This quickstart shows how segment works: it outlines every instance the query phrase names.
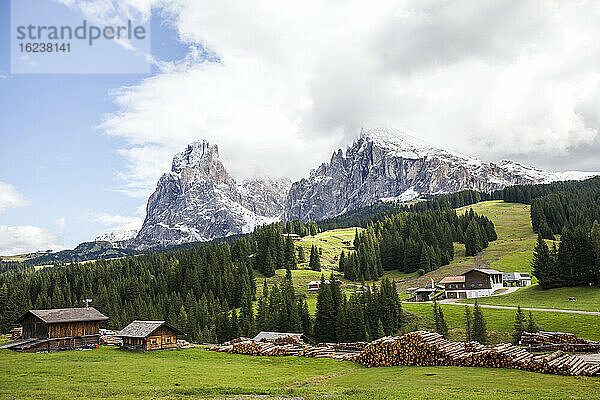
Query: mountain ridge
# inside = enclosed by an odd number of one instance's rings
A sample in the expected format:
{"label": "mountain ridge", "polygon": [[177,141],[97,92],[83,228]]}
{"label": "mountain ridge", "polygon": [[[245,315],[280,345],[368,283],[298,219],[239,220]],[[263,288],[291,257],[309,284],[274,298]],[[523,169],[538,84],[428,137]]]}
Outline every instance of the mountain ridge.
{"label": "mountain ridge", "polygon": [[409,201],[424,197],[469,189],[487,192],[514,185],[545,183],[566,179],[584,179],[598,174],[575,171],[555,173],[507,160],[496,163],[485,162],[470,156],[439,148],[396,129],[384,128],[363,128],[357,139],[343,151],[339,149],[333,153],[331,159],[312,170],[308,176],[292,183],[289,179],[252,179],[238,182],[229,174],[219,158],[218,146],[203,140],[190,143],[184,151],[174,156],[171,170],[159,179],[156,190],[149,198],[144,224],[130,245],[137,249],[208,240],[220,237],[251,232],[256,226],[281,220],[299,219],[306,222],[334,217],[351,210],[371,205],[378,201]]}

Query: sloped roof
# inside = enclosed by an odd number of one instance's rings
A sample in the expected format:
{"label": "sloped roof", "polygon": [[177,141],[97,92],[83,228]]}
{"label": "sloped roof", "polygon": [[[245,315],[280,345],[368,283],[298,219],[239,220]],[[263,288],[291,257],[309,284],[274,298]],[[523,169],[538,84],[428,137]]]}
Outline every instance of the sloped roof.
{"label": "sloped roof", "polygon": [[493,269],[485,268],[475,268],[477,269],[473,269],[462,274],[462,275],[466,275],[468,273],[473,271],[477,271],[488,275],[495,275],[499,274],[502,275],[503,273],[499,271]]}
{"label": "sloped roof", "polygon": [[29,310],[16,322],[20,322],[30,313],[37,317],[46,323],[63,323],[70,322],[93,321],[102,321],[110,319],[94,308],[92,306],[87,308],[70,308],[58,309],[36,310]]}
{"label": "sloped roof", "polygon": [[465,276],[446,276],[448,277],[444,277],[439,283],[441,284],[460,283],[464,283],[465,281]]}
{"label": "sloped roof", "polygon": [[144,338],[150,335],[162,326],[165,325],[174,331],[179,334],[185,334],[179,330],[171,325],[164,321],[144,321],[134,320],[115,335],[121,337],[127,337]]}

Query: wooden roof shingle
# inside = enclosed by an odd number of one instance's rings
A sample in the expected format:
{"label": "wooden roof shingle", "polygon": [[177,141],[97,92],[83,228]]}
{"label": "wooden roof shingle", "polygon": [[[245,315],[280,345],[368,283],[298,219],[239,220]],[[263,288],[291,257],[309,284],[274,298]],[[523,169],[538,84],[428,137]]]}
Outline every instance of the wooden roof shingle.
{"label": "wooden roof shingle", "polygon": [[21,322],[28,314],[32,314],[44,322],[49,324],[54,323],[82,322],[93,321],[102,321],[110,319],[92,307],[83,308],[71,308],[57,309],[35,310],[29,310],[16,322]]}
{"label": "wooden roof shingle", "polygon": [[183,335],[184,333],[178,329],[174,327],[165,321],[146,321],[134,320],[120,331],[118,332],[116,336],[122,337],[145,338],[149,336],[158,329],[164,325],[171,329],[177,333]]}

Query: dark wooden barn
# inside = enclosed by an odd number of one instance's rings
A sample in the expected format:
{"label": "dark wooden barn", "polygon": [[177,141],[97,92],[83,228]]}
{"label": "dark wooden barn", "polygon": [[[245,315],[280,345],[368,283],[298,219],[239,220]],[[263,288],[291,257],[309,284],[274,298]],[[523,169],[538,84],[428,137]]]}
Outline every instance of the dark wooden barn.
{"label": "dark wooden barn", "polygon": [[177,336],[185,334],[165,321],[141,321],[135,320],[120,331],[117,336],[122,338],[122,346],[124,349],[146,351],[175,348],[177,347]]}
{"label": "dark wooden barn", "polygon": [[56,351],[89,348],[95,348],[99,343],[99,323],[109,319],[93,307],[81,308],[54,309],[44,310],[28,310],[17,322],[22,324],[22,337],[18,340],[1,345],[0,348],[8,348],[16,351],[27,352]]}

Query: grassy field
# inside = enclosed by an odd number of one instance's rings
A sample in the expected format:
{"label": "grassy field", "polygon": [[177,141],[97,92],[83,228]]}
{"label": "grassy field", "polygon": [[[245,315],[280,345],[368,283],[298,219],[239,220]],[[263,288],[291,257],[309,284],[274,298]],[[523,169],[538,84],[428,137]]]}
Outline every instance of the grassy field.
{"label": "grassy field", "polygon": [[351,362],[293,357],[274,358],[224,354],[197,349],[137,353],[127,352],[112,348],[103,347],[94,351],[74,351],[46,354],[23,354],[0,350],[0,397],[6,399],[103,399],[107,398],[128,399],[256,398],[246,396],[259,395],[266,400],[274,396],[307,398],[366,399],[405,399],[424,398],[433,400],[452,399],[588,399],[600,390],[600,379],[566,377],[537,374],[513,370],[443,367],[395,367],[367,369]]}
{"label": "grassy field", "polygon": [[[552,331],[572,332],[581,337],[593,340],[600,340],[600,316],[580,314],[572,314],[556,312],[532,311],[535,320],[543,330]],[[495,343],[510,342],[516,310],[482,308],[486,321],[491,341]],[[445,319],[450,329],[451,338],[455,340],[464,340],[465,336],[464,331],[465,322],[464,315],[464,305],[441,305]],[[427,303],[403,303],[403,309],[426,319],[432,320],[432,305]]]}
{"label": "grassy field", "polygon": [[[501,296],[482,298],[478,300],[480,304],[485,304],[505,306],[517,306],[535,308],[547,308],[576,310],[600,312],[600,290],[596,287],[555,288],[557,289],[542,290],[537,284],[531,286],[519,289],[518,291]],[[575,297],[577,301],[573,302],[568,301],[570,297]],[[467,300],[467,302],[473,303],[475,300]]]}

